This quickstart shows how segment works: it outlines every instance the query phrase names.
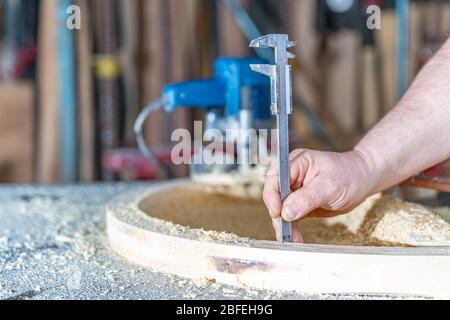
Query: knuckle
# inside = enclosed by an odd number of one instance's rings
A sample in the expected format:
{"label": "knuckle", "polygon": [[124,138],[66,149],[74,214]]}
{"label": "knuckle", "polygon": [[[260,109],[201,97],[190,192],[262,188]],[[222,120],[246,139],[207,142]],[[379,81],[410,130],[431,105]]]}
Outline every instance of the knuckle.
{"label": "knuckle", "polygon": [[297,149],[290,153],[289,160],[291,163],[297,161],[297,160],[302,158],[307,154],[308,150],[304,149]]}
{"label": "knuckle", "polygon": [[331,197],[339,193],[342,189],[342,183],[338,180],[340,179],[330,179],[325,185],[325,189],[324,191],[326,192],[327,196]]}
{"label": "knuckle", "polygon": [[272,177],[277,175],[278,173],[278,169],[274,167],[272,167],[267,171],[266,175],[266,179],[270,179]]}
{"label": "knuckle", "polygon": [[345,181],[338,175],[334,175],[324,179],[324,184],[323,191],[324,200],[323,202],[328,204],[329,208],[333,210],[339,210],[345,203],[348,194]]}
{"label": "knuckle", "polygon": [[334,198],[334,202],[333,200],[330,204],[330,209],[335,210],[340,210],[345,208],[349,205],[348,198],[348,190],[344,189],[339,191]]}
{"label": "knuckle", "polygon": [[315,207],[317,202],[314,196],[308,193],[302,196],[304,197],[300,200],[302,201],[304,206],[309,209]]}
{"label": "knuckle", "polygon": [[290,157],[291,159],[296,157],[301,154],[304,150],[302,149],[297,149],[295,150],[290,153]]}
{"label": "knuckle", "polygon": [[285,205],[294,205],[299,208],[302,212],[299,213],[303,213],[303,211],[309,211],[315,208],[316,202],[315,197],[308,193],[305,194],[302,194],[287,200]]}

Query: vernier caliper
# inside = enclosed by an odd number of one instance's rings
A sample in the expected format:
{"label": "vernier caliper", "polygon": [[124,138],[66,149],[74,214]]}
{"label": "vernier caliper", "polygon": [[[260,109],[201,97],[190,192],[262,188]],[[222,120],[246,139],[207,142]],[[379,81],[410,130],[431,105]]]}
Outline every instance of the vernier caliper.
{"label": "vernier caliper", "polygon": [[[250,47],[257,48],[274,48],[275,52],[275,65],[257,64],[259,65],[251,65],[252,70],[270,77],[271,81],[271,108],[272,114],[277,116],[278,144],[278,163],[279,185],[281,200],[284,202],[291,192],[289,160],[289,116],[292,112],[292,68],[288,63],[288,59],[295,58],[295,55],[287,51],[287,49],[296,46],[297,42],[288,40],[288,35],[282,34],[271,34],[254,40],[250,43]],[[281,242],[292,242],[292,223],[286,221],[282,218],[281,229]]]}

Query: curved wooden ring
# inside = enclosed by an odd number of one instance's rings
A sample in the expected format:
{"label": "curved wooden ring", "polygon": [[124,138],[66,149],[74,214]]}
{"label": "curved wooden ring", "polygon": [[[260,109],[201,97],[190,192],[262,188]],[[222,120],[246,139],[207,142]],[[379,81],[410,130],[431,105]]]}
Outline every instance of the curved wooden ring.
{"label": "curved wooden ring", "polygon": [[167,225],[171,222],[154,223],[157,219],[150,217],[139,209],[138,205],[146,196],[185,184],[186,180],[150,187],[144,191],[119,197],[107,205],[107,233],[110,246],[118,254],[133,262],[160,272],[164,272],[192,279],[212,279],[220,283],[273,290],[295,291],[310,294],[380,294],[409,295],[446,298],[450,298],[450,247],[414,248],[386,248],[281,244],[265,241],[252,241],[239,244],[220,241],[199,241],[195,239],[201,230],[190,231],[180,226],[181,236],[157,226],[162,223]]}

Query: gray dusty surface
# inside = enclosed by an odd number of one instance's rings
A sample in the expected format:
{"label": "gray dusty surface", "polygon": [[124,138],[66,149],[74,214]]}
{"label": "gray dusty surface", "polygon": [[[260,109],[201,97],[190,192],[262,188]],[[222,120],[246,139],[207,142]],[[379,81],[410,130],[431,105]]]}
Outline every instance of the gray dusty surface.
{"label": "gray dusty surface", "polygon": [[388,297],[382,296],[339,296],[331,295],[307,296],[295,293],[253,290],[225,286],[209,282],[195,282],[159,273],[131,264],[115,254],[108,248],[105,231],[105,203],[124,192],[139,191],[147,186],[140,184],[106,184],[100,185],[54,186],[0,186],[0,299],[337,299],[370,298],[383,299]]}

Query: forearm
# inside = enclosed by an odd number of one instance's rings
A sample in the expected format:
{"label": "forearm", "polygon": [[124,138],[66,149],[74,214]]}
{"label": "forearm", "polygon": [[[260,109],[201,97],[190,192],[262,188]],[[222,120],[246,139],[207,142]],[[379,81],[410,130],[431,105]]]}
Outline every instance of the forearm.
{"label": "forearm", "polygon": [[391,112],[365,136],[355,149],[365,158],[373,175],[375,176],[373,192],[378,192],[394,185],[436,164],[450,158],[450,38],[435,56],[423,69],[396,108]]}

